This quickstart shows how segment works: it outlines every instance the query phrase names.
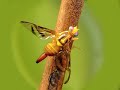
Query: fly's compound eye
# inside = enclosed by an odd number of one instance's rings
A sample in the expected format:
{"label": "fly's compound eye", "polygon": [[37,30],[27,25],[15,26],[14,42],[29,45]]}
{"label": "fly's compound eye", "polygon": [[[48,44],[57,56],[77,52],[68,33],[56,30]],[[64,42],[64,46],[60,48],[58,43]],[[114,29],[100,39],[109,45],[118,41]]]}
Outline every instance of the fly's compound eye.
{"label": "fly's compound eye", "polygon": [[70,26],[69,29],[70,33],[74,28],[73,26]]}
{"label": "fly's compound eye", "polygon": [[77,37],[78,36],[78,32],[77,31],[74,35],[74,37]]}

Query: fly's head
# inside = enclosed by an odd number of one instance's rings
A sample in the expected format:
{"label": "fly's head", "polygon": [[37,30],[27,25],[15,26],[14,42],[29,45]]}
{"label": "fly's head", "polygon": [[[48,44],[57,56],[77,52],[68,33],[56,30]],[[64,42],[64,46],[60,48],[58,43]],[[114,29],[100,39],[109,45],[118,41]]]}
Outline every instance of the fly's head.
{"label": "fly's head", "polygon": [[69,28],[69,32],[73,38],[74,38],[78,36],[78,32],[79,28],[78,30],[77,25],[76,27],[70,26]]}
{"label": "fly's head", "polygon": [[69,32],[72,33],[70,34],[74,36],[72,37],[77,37],[78,36],[78,32],[79,28],[78,30],[77,25],[76,27],[70,26],[69,28]]}

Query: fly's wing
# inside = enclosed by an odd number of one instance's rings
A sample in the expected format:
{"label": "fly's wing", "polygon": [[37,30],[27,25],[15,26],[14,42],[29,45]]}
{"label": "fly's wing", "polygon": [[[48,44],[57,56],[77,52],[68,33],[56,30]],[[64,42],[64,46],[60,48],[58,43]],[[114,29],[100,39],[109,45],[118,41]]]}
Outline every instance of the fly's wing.
{"label": "fly's wing", "polygon": [[41,39],[46,39],[51,38],[55,36],[55,31],[44,27],[38,26],[36,24],[24,21],[21,21],[21,25],[22,24],[35,35]]}

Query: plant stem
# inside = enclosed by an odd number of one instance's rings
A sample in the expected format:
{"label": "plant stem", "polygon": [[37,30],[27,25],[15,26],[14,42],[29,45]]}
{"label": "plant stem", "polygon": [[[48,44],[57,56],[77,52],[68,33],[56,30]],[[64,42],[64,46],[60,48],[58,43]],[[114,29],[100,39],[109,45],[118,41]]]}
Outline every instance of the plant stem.
{"label": "plant stem", "polygon": [[[83,6],[84,0],[62,0],[61,3],[61,4],[60,8],[57,22],[56,27],[56,33],[62,32],[63,31],[68,30],[69,26],[76,26],[78,25],[78,21],[81,13],[81,10]],[[42,79],[41,84],[39,90],[60,90],[62,89],[65,73],[66,70],[62,71],[59,70],[59,79],[57,75],[55,78],[55,79],[57,78],[58,79],[56,83],[55,81],[56,85],[52,86],[50,86],[50,81],[49,81],[51,74],[52,73],[57,69],[55,60],[54,56],[50,56],[47,61],[46,64]],[[59,59],[63,62],[57,63],[64,68],[66,68],[68,63],[70,53],[66,54],[67,53],[63,53],[66,55],[56,56],[57,57],[61,57],[57,59]],[[68,46],[64,46],[63,49],[64,50],[66,50]],[[72,47],[72,43],[71,43],[69,44],[68,44],[70,48]]]}

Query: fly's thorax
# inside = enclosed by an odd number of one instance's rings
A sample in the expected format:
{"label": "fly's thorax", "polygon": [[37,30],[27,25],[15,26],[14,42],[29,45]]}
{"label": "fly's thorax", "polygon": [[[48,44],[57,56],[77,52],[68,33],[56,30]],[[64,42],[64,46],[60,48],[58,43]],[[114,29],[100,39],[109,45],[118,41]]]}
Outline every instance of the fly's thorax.
{"label": "fly's thorax", "polygon": [[66,44],[67,42],[71,37],[71,35],[69,33],[68,35],[60,40],[60,41],[64,46],[65,42]]}
{"label": "fly's thorax", "polygon": [[60,33],[57,39],[60,41],[63,40],[63,42],[60,42],[64,44],[68,38],[69,36],[69,31],[64,31]]}
{"label": "fly's thorax", "polygon": [[59,46],[63,46],[66,42],[67,44],[67,42],[71,37],[71,35],[70,34],[66,35],[62,34],[64,35],[62,35],[58,38],[57,38],[56,42],[57,40],[57,45]]}
{"label": "fly's thorax", "polygon": [[53,55],[59,52],[60,48],[59,45],[58,47],[56,43],[48,43],[45,48],[45,53],[49,55]]}

